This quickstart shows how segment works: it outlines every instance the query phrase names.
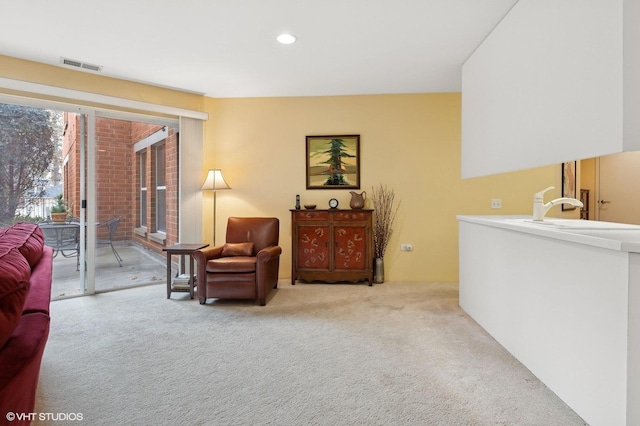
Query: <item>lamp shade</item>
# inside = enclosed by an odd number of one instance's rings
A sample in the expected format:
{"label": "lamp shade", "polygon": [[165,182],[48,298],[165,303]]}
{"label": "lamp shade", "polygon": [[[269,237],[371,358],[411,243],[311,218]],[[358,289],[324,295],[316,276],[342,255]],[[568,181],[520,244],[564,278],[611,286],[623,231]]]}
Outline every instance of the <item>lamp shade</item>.
{"label": "lamp shade", "polygon": [[200,190],[215,190],[213,191],[224,189],[231,189],[225,180],[222,174],[220,169],[210,169],[204,182]]}

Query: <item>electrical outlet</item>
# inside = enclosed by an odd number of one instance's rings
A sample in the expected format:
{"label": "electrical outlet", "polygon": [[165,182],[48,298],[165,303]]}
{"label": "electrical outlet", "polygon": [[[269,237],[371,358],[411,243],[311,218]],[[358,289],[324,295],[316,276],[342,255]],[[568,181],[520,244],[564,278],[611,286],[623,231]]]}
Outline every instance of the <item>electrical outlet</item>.
{"label": "electrical outlet", "polygon": [[401,250],[404,251],[411,251],[413,247],[412,246],[411,244],[401,244]]}
{"label": "electrical outlet", "polygon": [[501,199],[491,199],[491,208],[494,209],[501,209]]}

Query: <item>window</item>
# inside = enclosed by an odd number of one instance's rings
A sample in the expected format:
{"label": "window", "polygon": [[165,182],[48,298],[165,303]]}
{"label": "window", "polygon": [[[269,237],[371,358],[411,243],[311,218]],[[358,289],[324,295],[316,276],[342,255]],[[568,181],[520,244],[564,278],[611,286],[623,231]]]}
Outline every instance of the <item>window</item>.
{"label": "window", "polygon": [[147,227],[147,197],[146,160],[146,151],[142,151],[138,152],[138,173],[140,185],[139,204],[139,212],[140,214],[139,219],[140,227]]}
{"label": "window", "polygon": [[154,145],[155,157],[155,166],[156,196],[156,232],[166,232],[166,166],[166,156],[165,143]]}
{"label": "window", "polygon": [[177,179],[175,162],[176,158],[171,154],[175,148],[177,137],[168,127],[164,126],[145,125],[141,123],[136,123],[131,131],[143,138],[134,143],[134,150],[138,158],[137,172],[140,185],[139,205],[140,223],[136,233],[153,244],[164,245],[168,235],[175,225],[175,213],[172,209],[172,200],[176,200],[174,179]]}

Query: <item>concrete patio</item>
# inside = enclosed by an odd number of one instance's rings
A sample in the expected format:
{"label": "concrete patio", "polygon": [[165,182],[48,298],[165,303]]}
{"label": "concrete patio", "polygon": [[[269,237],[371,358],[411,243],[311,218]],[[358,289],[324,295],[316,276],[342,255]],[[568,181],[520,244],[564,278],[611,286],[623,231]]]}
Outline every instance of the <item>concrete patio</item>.
{"label": "concrete patio", "polygon": [[[122,245],[115,248],[123,259],[121,268],[110,247],[101,246],[96,249],[96,292],[101,292],[153,284],[166,283],[166,257],[136,245]],[[59,254],[54,258],[53,267],[52,300],[74,297],[82,295],[80,279],[80,272],[76,270],[76,256],[66,258]],[[166,297],[165,287],[161,287],[157,297]],[[175,276],[177,268],[174,263],[172,270]]]}

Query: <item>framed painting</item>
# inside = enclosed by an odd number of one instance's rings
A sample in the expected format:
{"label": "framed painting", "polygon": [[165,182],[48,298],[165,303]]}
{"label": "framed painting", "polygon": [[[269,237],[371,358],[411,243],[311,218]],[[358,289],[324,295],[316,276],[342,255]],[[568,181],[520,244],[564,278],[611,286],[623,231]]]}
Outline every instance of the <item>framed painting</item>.
{"label": "framed painting", "polygon": [[360,189],[360,135],[331,135],[329,136],[306,136],[306,189]]}
{"label": "framed painting", "polygon": [[[562,163],[562,197],[576,198],[576,161],[568,162]],[[563,203],[561,207],[562,211],[570,210],[574,210],[577,208],[574,206],[569,204]]]}

